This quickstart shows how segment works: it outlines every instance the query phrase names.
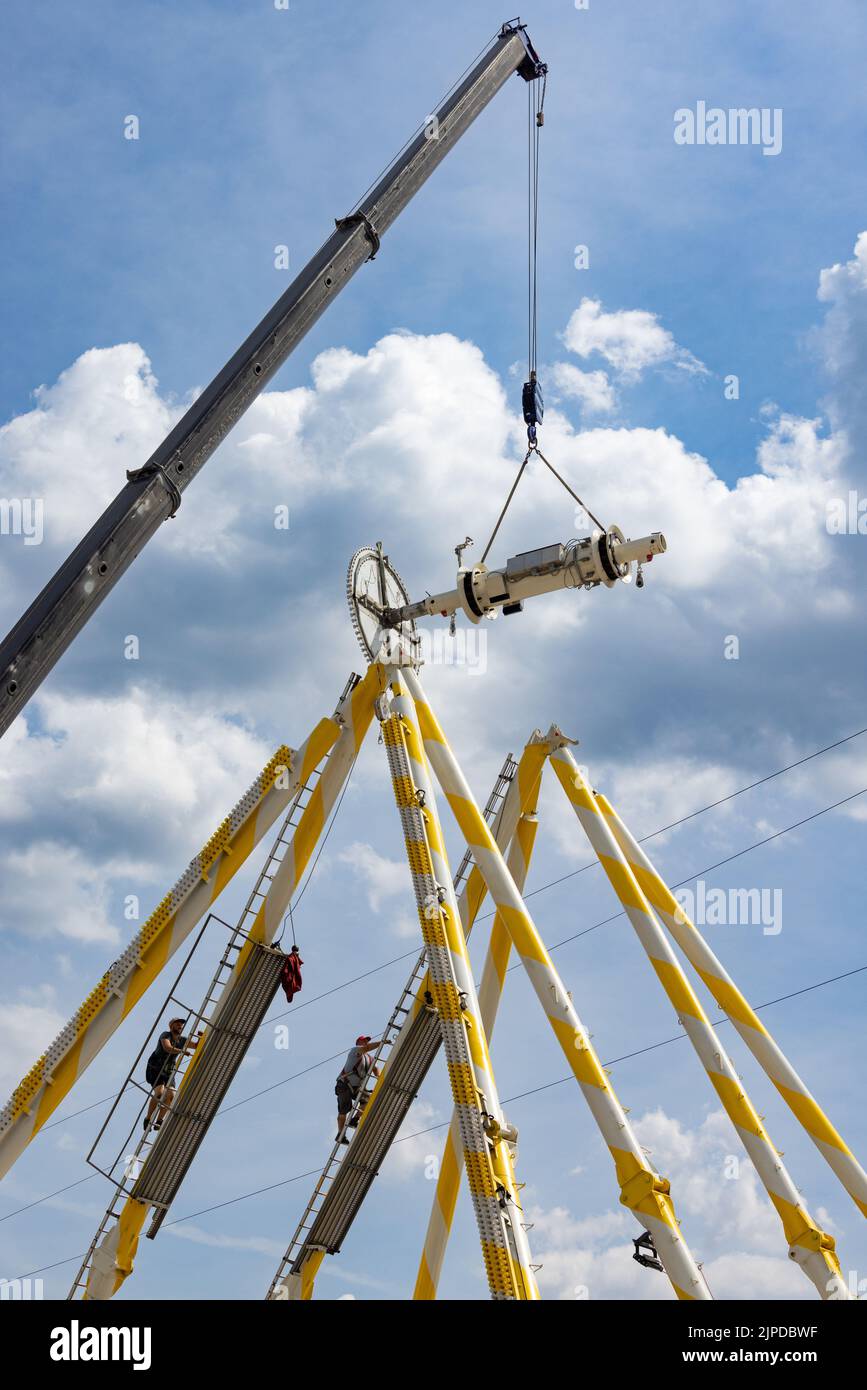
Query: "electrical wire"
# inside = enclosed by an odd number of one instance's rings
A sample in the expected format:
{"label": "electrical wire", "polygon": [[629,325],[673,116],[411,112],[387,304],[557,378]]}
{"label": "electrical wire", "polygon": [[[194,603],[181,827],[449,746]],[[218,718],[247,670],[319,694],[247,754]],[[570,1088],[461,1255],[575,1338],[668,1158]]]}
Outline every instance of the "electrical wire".
{"label": "electrical wire", "polygon": [[[212,1212],[321,1173],[321,1168],[315,1168],[267,1185],[165,1223],[166,1228],[193,1220]],[[836,976],[803,987],[797,990],[755,1006],[755,1011],[760,1012],[776,1004],[851,977],[867,970],[866,964]],[[602,1066],[609,1068],[622,1062],[634,1059],[655,1050],[686,1039],[687,1034],[683,1032],[605,1062]],[[544,1083],[503,1099],[503,1105],[509,1105],[575,1080],[572,1073],[566,1076]],[[392,1146],[440,1131],[449,1126],[450,1120],[395,1138]],[[83,1253],[34,1270],[17,1278],[27,1279],[84,1258]],[[5,1220],[71,1188],[65,1188],[7,1214]],[[731,1022],[727,1016],[721,1015],[718,1019],[712,1020],[713,1026]],[[80,1181],[90,1181],[89,1177]]]}
{"label": "electrical wire", "polygon": [[[638,843],[642,844],[734,799],[842,746],[867,733],[867,725],[761,777],[712,802],[689,813],[639,838]],[[296,1013],[381,971],[417,955],[417,950],[410,950],[388,960],[321,993],[293,1005],[291,1009],[264,1021],[263,1027],[291,1013]],[[546,883],[523,895],[526,900],[598,866],[598,860],[594,859],[581,867]],[[42,1127],[41,1133],[64,1124],[116,1098],[114,1094],[57,1119]],[[623,914],[616,914],[614,918],[610,918],[586,930],[589,932]],[[578,937],[570,937],[548,949],[555,949]],[[479,917],[478,921],[487,920],[496,914],[492,912]],[[677,887],[691,880],[685,878]],[[745,854],[748,850],[741,850],[738,854]],[[863,790],[852,795],[864,794]],[[709,868],[697,872],[708,872]]]}
{"label": "electrical wire", "polygon": [[[834,803],[817,811],[806,817],[712,864],[692,873],[685,878],[669,885],[672,890],[681,887],[703,874],[708,873],[733,861],[803,826],[867,793],[867,786]],[[580,938],[624,915],[623,910],[549,947],[551,951]],[[599,861],[595,861],[574,872],[576,874],[594,866]],[[526,899],[535,895],[531,893],[523,895]],[[496,914],[488,913],[487,918]],[[539,888],[536,892],[544,891]]]}
{"label": "electrical wire", "polygon": [[[813,821],[819,817],[849,802],[858,796],[867,793],[867,786],[858,792],[852,794],[828,807],[824,808],[797,822],[759,841],[712,865],[694,872],[685,878],[672,885],[673,888],[680,887],[701,875],[732,861],[737,858],[741,857],[752,850],[779,838],[789,832]],[[235,1109],[274,1090],[285,1084],[315,1069],[329,1061],[334,1060],[343,1054],[339,1053],[323,1059],[300,1072],[273,1084],[262,1091],[249,1096],[218,1113],[228,1113],[229,1110]],[[621,918],[626,914],[621,910],[583,930],[559,941],[548,947],[550,952],[561,948],[566,945],[587,935],[601,927]],[[808,992],[811,989],[821,987],[822,984],[832,983],[838,980],[844,979],[861,971],[867,969],[867,965],[855,968],[851,971],[822,982],[818,985],[811,985],[787,995],[781,996],[776,1000],[769,1001],[765,1005],[757,1006],[756,1011],[760,1008],[769,1007],[770,1004],[794,997],[799,994]],[[355,977],[327,993],[333,993],[340,989],[344,988],[362,978],[366,978],[369,975],[375,973],[379,970],[385,968],[385,963],[366,972],[364,976]],[[271,1019],[265,1020],[261,1026],[264,1027],[271,1023],[275,1022],[280,1018],[294,1010],[287,1010]],[[406,953],[403,957],[398,957],[386,964],[392,964],[397,961],[417,954],[414,950]],[[6,1217],[0,1218],[0,1221],[5,1220],[23,1210],[29,1209],[29,1207],[16,1209],[15,1212],[9,1213]],[[522,962],[516,962],[508,968],[508,974],[514,970],[520,968]],[[34,1202],[29,1204],[29,1206],[39,1205],[41,1201],[49,1200],[51,1197],[39,1198]],[[89,1178],[85,1178],[74,1184],[70,1185],[71,1188],[89,1180]],[[49,1195],[55,1196],[64,1191],[71,1190],[68,1188],[63,1188],[57,1193]],[[317,1002],[318,999],[326,996],[318,996],[314,999],[307,1002],[309,1003]],[[717,1022],[726,1021],[726,1017],[722,1016]],[[664,1043],[650,1045],[653,1047],[664,1045]],[[583,868],[594,867],[591,863]],[[64,1123],[67,1121],[56,1121],[55,1123]],[[636,1053],[627,1055],[640,1055],[640,1053]],[[848,737],[855,737],[858,735],[852,735]],[[67,1117],[67,1119],[74,1118],[71,1116]],[[584,870],[577,870],[576,872],[581,872]],[[114,1099],[114,1097],[110,1097],[106,1099]],[[808,756],[818,756],[816,754]],[[806,761],[809,759],[803,759],[802,761]],[[488,916],[496,915],[492,913]],[[842,739],[840,742],[847,741]],[[532,896],[528,894],[524,896]]]}

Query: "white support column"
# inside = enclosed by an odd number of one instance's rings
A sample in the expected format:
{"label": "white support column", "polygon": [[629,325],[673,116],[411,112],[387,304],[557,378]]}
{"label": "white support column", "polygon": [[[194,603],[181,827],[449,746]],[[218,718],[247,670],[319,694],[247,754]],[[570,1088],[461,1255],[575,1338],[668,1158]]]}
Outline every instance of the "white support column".
{"label": "white support column", "polygon": [[679,1299],[711,1299],[709,1288],[679,1229],[670,1195],[670,1185],[652,1169],[608,1080],[585,1029],[543,943],[521,895],[489,831],[413,670],[403,672],[418,709],[425,751],[464,836],[473,849],[474,856],[547,1017],[615,1163],[622,1203],[632,1210],[641,1226],[649,1230],[660,1258]]}
{"label": "white support column", "polygon": [[850,1296],[836,1256],[834,1238],[821,1229],[808,1211],[743,1084],[670,945],[661,926],[621,850],[598,803],[569,750],[561,745],[551,752],[551,763],[577,818],[614,889],[646,955],[710,1081],[780,1218],[788,1245],[789,1258],[799,1265],[823,1299],[840,1300]]}

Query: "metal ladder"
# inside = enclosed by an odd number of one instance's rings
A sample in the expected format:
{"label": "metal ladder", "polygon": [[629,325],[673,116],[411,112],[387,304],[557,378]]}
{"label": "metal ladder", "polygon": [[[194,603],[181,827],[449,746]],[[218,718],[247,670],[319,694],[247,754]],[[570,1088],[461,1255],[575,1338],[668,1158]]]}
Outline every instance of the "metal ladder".
{"label": "metal ladder", "polygon": [[[200,1008],[191,1018],[190,1034],[214,1026],[214,1019],[226,987],[273,878],[284,859],[294,832],[330,757],[330,750],[298,789],[234,929],[225,923],[230,935]],[[130,1154],[129,1148],[151,1097],[147,1091],[124,1145],[107,1171],[93,1161],[93,1154],[123,1096],[131,1084],[144,1092],[144,1087],[132,1079],[147,1043],[137,1057],[87,1156],[87,1161],[101,1173],[115,1183],[115,1191],[72,1284],[67,1299],[74,1299],[86,1290],[94,1252],[120,1215],[120,1208],[130,1196],[159,1133],[152,1125],[138,1138]],[[156,1031],[168,1005],[174,1003],[187,1012],[187,1007],[175,992],[210,920],[223,921],[210,913],[198,934],[169,994],[162,1004],[149,1037]],[[174,1072],[176,1095],[192,1055],[183,1054]],[[154,1203],[156,1213],[147,1234],[151,1239],[155,1236],[168,1208]]]}
{"label": "metal ladder", "polygon": [[246,936],[250,930],[267,895],[271,882],[283,861],[299,822],[313,795],[319,780],[328,764],[331,754],[330,749],[307,779],[298,789],[278,835],[271,848],[268,858],[259,875],[237,924],[236,933]]}
{"label": "metal ladder", "polygon": [[[483,811],[484,817],[496,839],[498,823],[508,791],[512,784],[518,764],[511,752],[505,759]],[[474,862],[472,851],[468,846],[454,876],[455,894],[459,899]]]}
{"label": "metal ladder", "polygon": [[[67,1299],[75,1299],[79,1291],[85,1293],[93,1255],[114,1220],[120,1217],[119,1207],[127,1199],[159,1132],[151,1125],[140,1135],[131,1151],[130,1146],[150,1100],[150,1091],[133,1077],[170,1004],[186,1007],[177,995],[179,984],[210,922],[217,921],[231,928],[212,912],[204,921],[169,993],[161,1004],[151,1029],[96,1137],[87,1156],[87,1163],[115,1183],[115,1190],[71,1286]],[[144,1098],[121,1149],[108,1169],[101,1168],[93,1156],[124,1095],[131,1086],[143,1093]],[[200,1013],[193,1019],[194,1027],[207,1020],[207,1002],[215,994],[215,984],[228,960],[232,945],[231,940],[224,952]],[[177,1065],[173,1076],[178,1083],[185,1072],[190,1057],[185,1053]],[[115,1176],[120,1165],[120,1177]]]}
{"label": "metal ladder", "polygon": [[[391,1015],[374,1058],[374,1068],[383,1063],[382,1075],[377,1081],[371,1069],[348,1120],[347,1131],[356,1120],[360,1133],[346,1145],[336,1141],[270,1285],[266,1299],[283,1297],[277,1291],[289,1274],[298,1273],[307,1255],[318,1250],[336,1254],[341,1246],[334,1239],[335,1228],[345,1237],[393,1141],[393,1136],[415,1097],[440,1043],[439,1021],[435,1011],[428,1011],[418,997],[428,966],[426,953],[422,950]],[[388,1062],[398,1060],[392,1049],[400,1036],[410,1050],[410,1034],[424,1033],[413,1050],[409,1076],[401,1087],[395,1111],[402,1110],[397,1123],[386,1124],[380,1151],[371,1156],[375,1161],[361,1164],[352,1154],[363,1134],[362,1116],[368,1104],[381,1105],[380,1095],[371,1103],[374,1091],[386,1092],[390,1085]],[[510,753],[505,760],[483,811],[487,822],[495,834],[504,803],[518,765]],[[328,1235],[328,1206],[337,1204],[341,1174],[350,1170],[345,1186],[353,1185],[356,1191],[347,1202],[340,1219],[331,1223],[331,1239],[317,1240],[317,1236]],[[455,875],[456,895],[460,895],[474,860],[468,848]]]}
{"label": "metal ladder", "polygon": [[[351,1139],[349,1144],[335,1142],[271,1284],[267,1297],[271,1298],[275,1288],[303,1255],[310,1251],[323,1248],[311,1242],[310,1237],[327,1196],[344,1162],[351,1154],[353,1143]],[[374,1069],[382,1070],[407,1019],[413,1012],[418,991],[427,970],[426,956],[422,954],[416,963],[392,1012],[384,1031],[371,1068],[348,1117],[346,1129],[350,1130],[360,1124],[362,1115],[379,1080],[385,1083],[385,1072],[379,1079],[375,1077]],[[376,1170],[368,1170],[371,1178],[376,1177]],[[337,1253],[330,1247],[326,1253]]]}

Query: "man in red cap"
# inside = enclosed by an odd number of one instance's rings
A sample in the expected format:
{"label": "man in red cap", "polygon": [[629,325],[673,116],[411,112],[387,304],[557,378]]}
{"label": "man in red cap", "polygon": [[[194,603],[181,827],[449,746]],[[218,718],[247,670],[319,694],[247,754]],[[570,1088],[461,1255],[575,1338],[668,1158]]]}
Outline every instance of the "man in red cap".
{"label": "man in red cap", "polygon": [[374,1076],[379,1076],[379,1070],[373,1066],[373,1056],[380,1045],[379,1040],[375,1041],[366,1035],[360,1035],[356,1040],[355,1046],[351,1048],[335,1086],[338,1103],[337,1129],[336,1142],[349,1143],[345,1130],[349,1116],[354,1107],[360,1092],[371,1070]]}

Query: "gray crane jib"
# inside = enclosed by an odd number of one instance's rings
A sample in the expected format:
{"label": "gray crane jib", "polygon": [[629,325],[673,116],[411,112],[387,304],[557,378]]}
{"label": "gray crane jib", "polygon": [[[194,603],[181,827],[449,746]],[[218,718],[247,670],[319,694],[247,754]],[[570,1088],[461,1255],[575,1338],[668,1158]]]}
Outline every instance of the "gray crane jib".
{"label": "gray crane jib", "polygon": [[186,488],[247,408],[359,267],[376,253],[383,234],[508,78],[516,72],[529,82],[545,72],[519,20],[505,23],[490,47],[378,182],[351,215],[337,220],[332,234],[140,470],[129,473],[127,483],[0,645],[0,732],[1,736],[117,581],[165,519],[175,513]]}

